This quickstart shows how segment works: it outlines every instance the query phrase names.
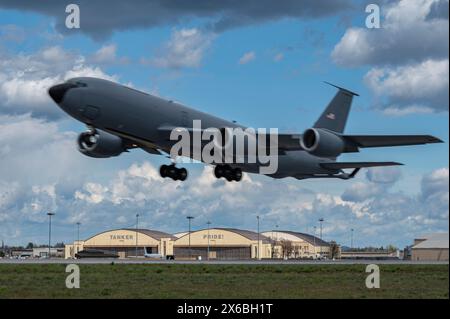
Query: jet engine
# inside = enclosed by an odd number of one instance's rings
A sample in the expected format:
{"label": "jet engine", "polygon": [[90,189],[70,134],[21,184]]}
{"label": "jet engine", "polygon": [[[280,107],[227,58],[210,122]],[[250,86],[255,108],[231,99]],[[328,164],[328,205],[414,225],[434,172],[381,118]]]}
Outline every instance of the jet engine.
{"label": "jet engine", "polygon": [[340,155],[344,151],[345,147],[345,143],[343,139],[339,136],[330,131],[318,128],[311,128],[306,130],[302,136],[300,143],[302,148],[311,154],[316,156],[323,157],[327,157],[334,158]]}
{"label": "jet engine", "polygon": [[78,146],[79,151],[84,155],[96,158],[105,158],[117,156],[126,150],[123,140],[121,138],[101,130],[96,129],[84,132],[79,135],[77,140]]}

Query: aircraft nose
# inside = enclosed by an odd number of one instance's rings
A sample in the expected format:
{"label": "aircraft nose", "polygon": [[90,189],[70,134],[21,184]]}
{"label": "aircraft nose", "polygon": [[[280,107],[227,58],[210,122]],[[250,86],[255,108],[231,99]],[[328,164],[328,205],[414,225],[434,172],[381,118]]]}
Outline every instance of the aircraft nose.
{"label": "aircraft nose", "polygon": [[59,84],[51,87],[48,91],[49,94],[54,101],[58,104],[63,100],[64,96],[69,89],[76,87],[76,85],[69,83],[62,83],[64,84]]}

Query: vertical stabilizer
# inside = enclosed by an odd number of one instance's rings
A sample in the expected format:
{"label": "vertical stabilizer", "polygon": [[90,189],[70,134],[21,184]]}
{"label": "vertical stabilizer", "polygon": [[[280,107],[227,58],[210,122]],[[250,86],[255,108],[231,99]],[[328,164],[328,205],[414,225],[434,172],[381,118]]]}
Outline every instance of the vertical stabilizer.
{"label": "vertical stabilizer", "polygon": [[339,89],[339,90],[329,104],[325,110],[316,122],[313,127],[316,128],[322,128],[330,130],[335,132],[342,133],[344,132],[345,127],[351,106],[353,98],[353,96],[359,96],[359,95],[346,89],[342,88],[330,83],[324,82],[335,87]]}

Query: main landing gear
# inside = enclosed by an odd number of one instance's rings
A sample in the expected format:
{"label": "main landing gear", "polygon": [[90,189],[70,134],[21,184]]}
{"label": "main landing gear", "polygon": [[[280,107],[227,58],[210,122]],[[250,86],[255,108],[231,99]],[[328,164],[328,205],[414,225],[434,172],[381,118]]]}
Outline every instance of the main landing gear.
{"label": "main landing gear", "polygon": [[242,177],[242,170],[239,168],[232,168],[231,166],[227,165],[217,165],[214,170],[214,174],[216,178],[219,178],[224,177],[227,181],[231,182],[232,181],[237,181],[237,182],[241,181]]}
{"label": "main landing gear", "polygon": [[[242,180],[243,174],[241,168],[233,168],[228,165],[217,165],[214,170],[214,174],[217,179],[224,177],[228,182],[234,181],[238,182]],[[183,181],[187,180],[188,173],[185,168],[178,168],[173,164],[169,165],[162,165],[160,168],[160,175],[164,178],[168,177],[176,181],[178,180]]]}
{"label": "main landing gear", "polygon": [[176,180],[185,181],[188,175],[187,169],[183,168],[178,168],[174,165],[173,164],[171,165],[162,165],[160,168],[160,174],[162,178],[168,177],[176,181]]}

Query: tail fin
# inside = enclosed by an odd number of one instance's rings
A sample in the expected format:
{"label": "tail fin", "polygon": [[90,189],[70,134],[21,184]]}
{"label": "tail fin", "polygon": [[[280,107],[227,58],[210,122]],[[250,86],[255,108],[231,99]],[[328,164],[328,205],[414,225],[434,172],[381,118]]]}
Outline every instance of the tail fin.
{"label": "tail fin", "polygon": [[314,125],[314,128],[324,128],[339,133],[343,133],[345,128],[346,123],[352,102],[353,96],[359,96],[359,95],[346,89],[337,86],[328,82],[324,82],[326,83],[339,89],[339,90],[329,104],[325,110],[319,118]]}

